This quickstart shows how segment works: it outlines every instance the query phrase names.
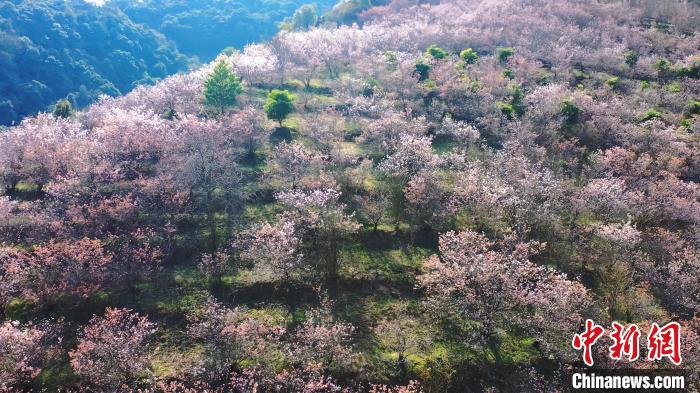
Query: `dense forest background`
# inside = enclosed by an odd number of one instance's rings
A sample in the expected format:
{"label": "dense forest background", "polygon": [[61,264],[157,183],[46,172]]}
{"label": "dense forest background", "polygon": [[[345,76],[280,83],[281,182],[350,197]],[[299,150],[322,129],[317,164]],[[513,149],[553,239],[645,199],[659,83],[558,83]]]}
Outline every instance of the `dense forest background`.
{"label": "dense forest background", "polygon": [[[211,61],[225,48],[230,46],[241,48],[247,44],[254,43],[270,37],[278,31],[277,24],[294,13],[302,4],[312,2],[308,0],[265,0],[259,1],[237,0],[148,0],[144,1],[124,0],[114,0],[106,5],[121,9],[133,21],[147,26],[162,33],[177,44],[179,50],[189,56],[196,56],[202,61]],[[331,7],[337,0],[317,0],[318,12]]]}
{"label": "dense forest background", "polygon": [[[187,70],[203,61],[210,61],[226,47],[241,48],[245,45],[269,38],[278,31],[278,24],[288,18],[293,29],[292,16],[308,0],[233,1],[229,0],[206,1],[150,0],[146,1],[118,0],[97,3],[80,0],[11,0],[0,4],[0,103],[0,125],[15,124],[28,115],[48,109],[59,100],[66,99],[75,107],[83,107],[103,94],[115,96],[127,93],[137,85],[150,84],[168,75]],[[328,11],[328,21],[353,22],[358,12],[370,6],[369,0],[343,0],[333,9],[334,0],[318,0],[313,5],[319,16]],[[310,19],[316,24],[323,22],[321,17],[315,16]]]}
{"label": "dense forest background", "polygon": [[76,106],[85,106],[101,94],[118,95],[128,92],[136,85],[150,83],[165,76],[188,69],[188,59],[178,52],[174,44],[155,31],[132,22],[127,16],[116,9],[95,7],[81,1],[48,0],[44,1],[23,1],[13,0],[0,3],[0,67],[3,71],[0,76],[0,125],[19,121],[28,114],[43,110],[60,99],[67,98]]}

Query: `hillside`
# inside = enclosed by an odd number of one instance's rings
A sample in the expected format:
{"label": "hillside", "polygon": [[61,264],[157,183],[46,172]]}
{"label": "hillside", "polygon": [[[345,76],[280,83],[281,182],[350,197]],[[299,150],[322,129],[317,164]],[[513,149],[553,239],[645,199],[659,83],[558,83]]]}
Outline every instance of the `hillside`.
{"label": "hillside", "polygon": [[3,71],[0,76],[0,124],[8,125],[14,122],[18,122],[26,116],[46,109],[60,99],[67,98],[75,105],[82,106],[92,102],[101,94],[119,95],[130,91],[135,85],[153,82],[157,79],[187,69],[188,59],[179,53],[176,48],[161,35],[154,31],[133,23],[127,16],[117,11],[88,5],[81,0],[32,0],[28,1],[14,0],[0,3],[0,67]]}
{"label": "hillside", "polygon": [[293,15],[300,6],[307,3],[315,3],[318,14],[333,5],[335,0],[310,1],[306,0],[266,0],[262,1],[206,0],[183,1],[179,0],[148,0],[144,1],[122,0],[112,0],[110,5],[118,7],[135,22],[145,25],[162,33],[169,39],[176,43],[180,51],[190,56],[196,56],[203,61],[211,61],[226,47],[243,48],[245,45],[268,39],[278,31],[277,25],[285,19]]}
{"label": "hillside", "polygon": [[[268,392],[427,393],[572,391],[570,372],[588,369],[584,352],[572,348],[589,319],[606,330],[590,353],[595,369],[683,373],[692,391],[700,380],[700,9],[694,2],[541,0],[396,0],[357,13],[357,24],[278,32],[270,41],[225,54],[194,72],[174,75],[119,97],[105,97],[81,111],[37,115],[0,134],[0,391],[169,392]],[[619,361],[609,357],[614,322],[641,330],[639,360],[622,347]],[[679,326],[682,360],[647,347],[647,335],[657,327],[672,327]]]}

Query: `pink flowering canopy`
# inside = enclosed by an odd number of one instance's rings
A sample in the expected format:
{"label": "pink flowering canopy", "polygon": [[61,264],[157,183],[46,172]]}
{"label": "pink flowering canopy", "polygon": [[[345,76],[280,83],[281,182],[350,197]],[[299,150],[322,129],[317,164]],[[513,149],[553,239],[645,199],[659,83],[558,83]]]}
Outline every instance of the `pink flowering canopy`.
{"label": "pink flowering canopy", "polygon": [[[589,2],[570,0],[449,0],[422,2],[395,0],[364,8],[342,1],[317,23],[301,29],[287,22],[271,40],[224,51],[214,62],[69,113],[41,113],[0,131],[0,391],[420,393],[478,391],[568,391],[566,372],[585,366],[581,350],[586,327],[637,326],[642,335],[639,359],[629,362],[609,358],[613,338],[606,334],[588,352],[597,368],[683,371],[688,383],[700,382],[700,108],[698,6],[692,2],[621,1]],[[681,328],[681,364],[650,357],[643,335],[667,324]],[[204,101],[204,85],[217,87],[211,73],[222,61],[242,88],[234,104],[213,111]],[[264,116],[265,99],[272,90],[289,92],[294,109],[282,124]]]}

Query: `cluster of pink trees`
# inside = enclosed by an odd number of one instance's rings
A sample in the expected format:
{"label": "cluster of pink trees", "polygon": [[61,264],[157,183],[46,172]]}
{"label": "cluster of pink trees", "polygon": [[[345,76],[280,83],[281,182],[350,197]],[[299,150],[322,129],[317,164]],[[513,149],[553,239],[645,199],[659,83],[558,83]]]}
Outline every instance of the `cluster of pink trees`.
{"label": "cluster of pink trees", "polygon": [[[458,391],[470,377],[482,388],[507,390],[523,378],[521,389],[539,391],[558,378],[553,372],[577,362],[570,338],[589,317],[608,327],[613,321],[645,325],[677,320],[684,328],[684,358],[692,379],[698,377],[700,290],[700,143],[696,135],[700,123],[698,38],[686,29],[697,8],[652,7],[649,2],[507,1],[449,0],[435,5],[396,0],[361,14],[362,26],[320,27],[306,31],[282,32],[268,44],[253,44],[222,58],[245,88],[232,107],[214,115],[204,104],[202,91],[214,65],[135,90],[123,97],[105,99],[66,119],[42,113],[0,133],[0,339],[0,390],[27,388],[51,362],[69,362],[79,389],[169,392],[378,392]],[[181,337],[190,364],[165,377],[150,372],[156,345],[173,346],[157,333],[154,320],[166,337]],[[263,97],[270,89],[295,89],[297,111],[283,128],[262,117]],[[60,323],[36,322],[84,307],[96,315],[81,329],[67,323],[64,341],[57,340]],[[152,303],[140,297],[144,286],[178,298]],[[333,299],[311,304],[305,294],[327,287]],[[500,380],[492,370],[517,370]]]}
{"label": "cluster of pink trees", "polygon": [[569,280],[563,275],[532,263],[528,259],[541,245],[534,243],[519,243],[514,237],[503,239],[497,243],[489,240],[482,235],[468,230],[460,233],[448,232],[440,237],[440,256],[432,256],[425,263],[428,273],[420,277],[421,284],[437,299],[437,307],[445,307],[465,318],[476,322],[479,326],[467,340],[474,340],[490,349],[497,363],[501,363],[498,330],[525,327],[542,343],[542,350],[550,355],[563,356],[570,352],[566,346],[566,338],[582,321],[582,315],[591,304],[591,297],[586,288],[578,282]]}
{"label": "cluster of pink trees", "polygon": [[148,372],[150,365],[146,344],[146,340],[155,332],[155,324],[148,321],[147,317],[132,313],[131,310],[107,308],[103,317],[94,316],[79,337],[77,347],[69,353],[71,365],[76,373],[94,386],[105,389],[116,389],[125,384],[132,384]]}

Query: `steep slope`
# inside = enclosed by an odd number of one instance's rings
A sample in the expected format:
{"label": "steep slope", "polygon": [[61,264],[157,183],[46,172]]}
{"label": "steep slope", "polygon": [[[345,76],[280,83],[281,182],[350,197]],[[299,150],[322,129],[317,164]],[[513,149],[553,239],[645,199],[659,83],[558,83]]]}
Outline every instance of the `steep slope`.
{"label": "steep slope", "polygon": [[29,114],[44,110],[59,99],[67,98],[75,105],[84,106],[102,94],[117,95],[130,91],[135,85],[152,82],[157,79],[187,69],[188,59],[161,35],[154,31],[134,23],[125,15],[116,10],[91,6],[80,0],[13,0],[0,3],[0,67],[3,71],[0,76],[0,124],[10,124],[18,121]]}
{"label": "steep slope", "polygon": [[[254,44],[191,73],[175,75],[120,97],[106,98],[67,118],[43,114],[0,133],[0,194],[0,388],[19,390],[152,391],[422,393],[571,391],[569,371],[586,366],[571,341],[590,318],[607,330],[592,352],[595,368],[634,369],[647,373],[683,371],[688,385],[700,382],[700,71],[697,6],[685,1],[596,2],[573,0],[446,0],[436,4],[398,0],[358,15],[363,25],[280,33],[268,43]],[[648,360],[645,335],[668,323],[682,326],[681,365],[666,358]],[[611,322],[640,328],[640,359],[631,362],[609,358]]]}

